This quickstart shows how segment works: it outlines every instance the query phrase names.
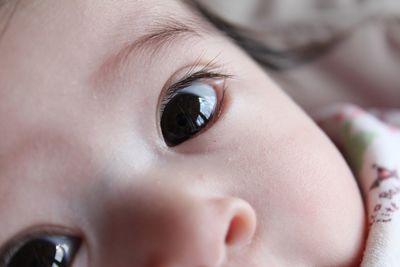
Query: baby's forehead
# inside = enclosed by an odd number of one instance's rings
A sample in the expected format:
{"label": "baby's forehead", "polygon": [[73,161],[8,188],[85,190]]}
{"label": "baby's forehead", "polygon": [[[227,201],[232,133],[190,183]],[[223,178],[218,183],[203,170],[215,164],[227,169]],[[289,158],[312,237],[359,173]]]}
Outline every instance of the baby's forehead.
{"label": "baby's forehead", "polygon": [[[0,40],[0,65],[1,69],[0,78],[0,93],[3,95],[11,91],[20,90],[12,94],[23,94],[30,97],[40,96],[42,92],[47,95],[58,94],[65,95],[77,89],[77,85],[87,83],[91,73],[96,73],[97,69],[110,70],[111,62],[120,60],[125,58],[137,48],[151,47],[154,51],[160,46],[183,36],[187,33],[197,34],[205,23],[187,9],[180,1],[104,1],[100,2],[87,0],[81,1],[54,2],[46,1],[24,1],[16,6],[15,12],[7,5],[0,6],[1,10],[11,13],[2,18],[9,18]],[[142,68],[152,58],[142,59],[140,63]],[[11,3],[20,3],[17,1],[7,1]],[[134,51],[139,54],[144,51]]]}
{"label": "baby's forehead", "polygon": [[[57,86],[49,87],[49,82],[58,78],[63,80],[63,85],[73,85],[76,81],[64,74],[82,73],[81,66],[88,70],[96,67],[110,55],[117,54],[124,48],[134,50],[129,45],[136,42],[141,49],[153,43],[154,47],[176,37],[181,33],[190,32],[197,34],[207,28],[205,21],[189,8],[188,1],[162,1],[158,0],[140,1],[112,1],[74,0],[66,2],[38,1],[0,0],[0,66],[5,66],[0,74],[0,89],[2,94],[8,90],[15,90],[19,86],[12,86],[18,83],[22,88],[31,89],[37,84],[40,89],[48,89],[59,90]],[[28,87],[24,82],[30,83]],[[71,82],[66,84],[66,79]],[[35,94],[40,93],[35,90]]]}

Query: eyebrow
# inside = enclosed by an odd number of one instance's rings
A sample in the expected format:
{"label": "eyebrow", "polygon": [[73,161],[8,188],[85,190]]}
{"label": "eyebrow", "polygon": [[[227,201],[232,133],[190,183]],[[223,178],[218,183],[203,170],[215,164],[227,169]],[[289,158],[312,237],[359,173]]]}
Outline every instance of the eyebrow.
{"label": "eyebrow", "polygon": [[122,48],[117,55],[117,62],[122,63],[133,54],[142,53],[150,53],[153,55],[166,46],[170,45],[196,37],[200,38],[203,36],[204,30],[200,25],[201,21],[196,19],[168,18],[164,18],[153,23],[146,31],[147,33],[131,43]]}
{"label": "eyebrow", "polygon": [[[104,81],[107,77],[111,77],[123,70],[126,65],[129,64],[129,60],[134,56],[149,55],[145,58],[149,60],[162,49],[167,46],[171,46],[180,42],[183,42],[191,39],[203,37],[206,32],[208,32],[207,27],[201,19],[195,17],[193,18],[176,18],[169,17],[165,18],[157,18],[157,20],[152,22],[145,30],[145,34],[139,37],[135,40],[124,45],[115,53],[107,57],[93,76],[95,81],[101,76],[100,81]],[[100,85],[96,82],[97,85]]]}
{"label": "eyebrow", "polygon": [[178,19],[169,18],[155,23],[149,33],[141,37],[134,43],[132,48],[144,48],[147,46],[158,49],[172,41],[179,38],[184,37],[194,36],[201,37],[200,28],[195,23],[200,23],[199,21]]}

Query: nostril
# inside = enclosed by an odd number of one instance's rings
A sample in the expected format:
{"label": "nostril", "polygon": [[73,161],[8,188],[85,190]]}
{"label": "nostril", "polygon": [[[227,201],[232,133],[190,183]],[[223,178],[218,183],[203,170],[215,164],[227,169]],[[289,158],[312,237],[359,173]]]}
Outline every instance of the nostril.
{"label": "nostril", "polygon": [[256,226],[256,217],[255,213],[253,209],[250,205],[245,202],[241,202],[236,208],[234,213],[229,223],[225,238],[225,243],[227,246],[234,247],[246,245],[252,241],[255,232]]}
{"label": "nostril", "polygon": [[243,233],[244,231],[242,229],[246,228],[246,223],[243,218],[239,216],[235,216],[231,221],[226,235],[225,242],[228,245],[233,245],[239,241],[243,238]]}

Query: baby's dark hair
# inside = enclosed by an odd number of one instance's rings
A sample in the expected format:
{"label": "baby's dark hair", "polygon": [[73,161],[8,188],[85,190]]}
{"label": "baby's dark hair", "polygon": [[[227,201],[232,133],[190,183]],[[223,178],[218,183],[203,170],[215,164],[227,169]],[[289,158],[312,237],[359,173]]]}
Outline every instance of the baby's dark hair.
{"label": "baby's dark hair", "polygon": [[311,61],[321,56],[334,47],[343,36],[336,36],[336,38],[324,41],[313,42],[302,46],[298,46],[290,49],[270,47],[264,42],[256,38],[257,33],[238,25],[235,25],[225,20],[195,0],[186,0],[184,2],[221,32],[232,40],[257,62],[263,67],[269,70],[280,71],[284,71]]}
{"label": "baby's dark hair", "polygon": [[5,33],[15,12],[16,12],[17,7],[20,0],[18,0],[12,3],[12,5],[11,5],[9,0],[0,0],[0,42],[2,38],[2,37]]}

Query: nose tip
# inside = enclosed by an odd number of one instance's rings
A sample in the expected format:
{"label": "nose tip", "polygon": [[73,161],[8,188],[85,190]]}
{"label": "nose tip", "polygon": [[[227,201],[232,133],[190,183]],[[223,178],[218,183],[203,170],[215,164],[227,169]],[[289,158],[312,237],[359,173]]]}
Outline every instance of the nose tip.
{"label": "nose tip", "polygon": [[250,244],[253,239],[256,229],[257,220],[255,211],[249,203],[239,198],[227,197],[219,197],[221,198],[201,199],[197,199],[188,207],[192,211],[182,210],[191,219],[182,219],[180,232],[185,228],[186,237],[182,240],[180,240],[185,248],[179,251],[180,256],[174,253],[173,263],[179,262],[181,266],[220,267],[230,260],[229,257],[233,257],[240,249]]}
{"label": "nose tip", "polygon": [[224,265],[230,260],[229,257],[235,256],[235,252],[251,243],[255,234],[257,221],[255,211],[249,203],[239,198],[225,197],[220,198],[202,199],[194,200],[191,204],[186,206],[180,210],[185,216],[176,215],[180,218],[176,228],[172,226],[168,232],[175,232],[173,244],[164,244],[169,247],[163,252],[168,251],[165,260],[155,261],[155,257],[150,257],[151,267],[170,267],[174,266],[185,267],[219,267]]}
{"label": "nose tip", "polygon": [[[237,249],[246,247],[253,239],[256,229],[257,220],[255,211],[249,203],[239,198],[223,196],[207,196],[172,190],[159,191],[143,190],[134,195],[119,195],[115,203],[107,211],[112,210],[112,217],[107,212],[106,223],[102,229],[104,237],[104,244],[111,244],[113,256],[120,255],[118,259],[122,262],[135,262],[135,266],[154,267],[219,267],[227,264],[240,253],[247,253],[245,249]],[[108,255],[110,248],[104,248]],[[117,206],[121,203],[126,205]],[[121,202],[122,197],[125,201]]]}

